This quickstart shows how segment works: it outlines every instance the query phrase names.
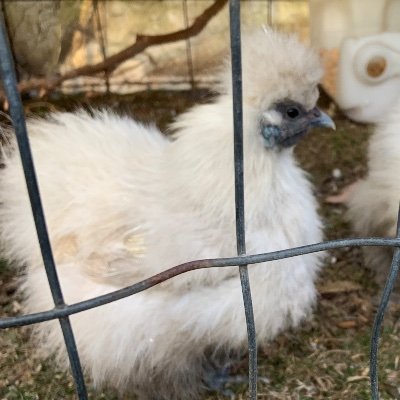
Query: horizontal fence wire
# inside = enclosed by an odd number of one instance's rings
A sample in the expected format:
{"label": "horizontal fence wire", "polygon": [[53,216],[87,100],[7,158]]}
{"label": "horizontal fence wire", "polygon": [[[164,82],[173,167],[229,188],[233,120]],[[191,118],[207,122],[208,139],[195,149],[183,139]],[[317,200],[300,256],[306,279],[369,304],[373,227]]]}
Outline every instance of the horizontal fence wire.
{"label": "horizontal fence wire", "polygon": [[247,255],[245,247],[244,191],[243,172],[243,151],[242,130],[243,126],[241,72],[240,21],[240,0],[230,0],[230,9],[234,121],[235,191],[237,242],[238,257],[197,260],[178,265],[127,287],[87,300],[69,305],[65,304],[57,274],[48,235],[29,143],[21,100],[18,92],[15,71],[4,22],[4,15],[0,9],[0,72],[8,102],[20,152],[43,260],[55,306],[52,310],[13,317],[0,318],[0,329],[23,326],[58,319],[60,323],[70,362],[77,393],[80,400],[88,399],[87,392],[69,316],[81,312],[119,300],[143,291],[181,274],[200,269],[209,268],[239,267],[248,334],[249,350],[249,399],[254,400],[257,394],[257,360],[255,327],[247,266],[329,250],[350,247],[377,246],[395,247],[390,271],[376,315],[371,338],[370,367],[371,394],[373,400],[379,400],[378,371],[378,351],[381,328],[387,307],[400,267],[400,212],[399,210],[397,237],[393,239],[389,238],[357,238],[341,239],[260,254]]}
{"label": "horizontal fence wire", "polygon": [[38,323],[74,314],[104,305],[130,296],[148,289],[184,273],[201,269],[235,267],[245,265],[250,265],[278,260],[329,250],[350,247],[369,247],[373,246],[384,247],[400,247],[400,238],[393,239],[385,238],[351,238],[328,241],[294,248],[265,253],[226,258],[206,259],[192,261],[175,266],[162,272],[129,286],[91,299],[76,303],[55,308],[51,310],[14,317],[0,318],[0,329],[20,326]]}
{"label": "horizontal fence wire", "polygon": [[[29,142],[23,108],[17,85],[16,73],[5,24],[4,15],[2,10],[0,10],[0,74],[2,79],[4,90],[8,100],[11,118],[14,127],[31,205],[42,257],[51,291],[52,297],[56,307],[61,307],[65,305],[62,292],[57,273],[48,234],[36,176]],[[87,399],[87,393],[81,366],[72,329],[68,316],[58,318],[60,323],[70,362],[72,372],[76,385],[79,398],[83,400]]]}

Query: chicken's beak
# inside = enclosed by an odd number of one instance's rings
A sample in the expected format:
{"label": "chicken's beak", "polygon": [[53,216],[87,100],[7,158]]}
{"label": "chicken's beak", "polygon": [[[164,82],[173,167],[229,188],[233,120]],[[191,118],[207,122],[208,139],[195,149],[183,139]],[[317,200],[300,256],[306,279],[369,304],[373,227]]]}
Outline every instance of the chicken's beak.
{"label": "chicken's beak", "polygon": [[330,128],[334,130],[336,129],[336,126],[331,117],[316,107],[314,107],[308,114],[309,119],[310,117],[309,125],[312,127],[323,127]]}
{"label": "chicken's beak", "polygon": [[288,148],[293,146],[302,138],[306,135],[311,128],[318,127],[325,127],[335,129],[335,125],[332,119],[325,113],[316,107],[307,112],[302,109],[299,112],[299,106],[292,106],[297,111],[297,115],[293,117],[290,117],[285,110],[289,107],[283,103],[282,121],[280,125],[267,124],[261,126],[261,133],[264,138],[264,144],[266,148]]}

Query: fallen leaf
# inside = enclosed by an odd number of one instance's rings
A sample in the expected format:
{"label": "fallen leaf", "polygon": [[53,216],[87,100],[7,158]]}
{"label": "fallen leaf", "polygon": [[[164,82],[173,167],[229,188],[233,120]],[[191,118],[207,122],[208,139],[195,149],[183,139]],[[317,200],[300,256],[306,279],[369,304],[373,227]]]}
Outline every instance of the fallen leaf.
{"label": "fallen leaf", "polygon": [[353,377],[348,377],[347,380],[348,383],[353,382],[355,382],[365,380],[369,380],[369,377],[367,376],[351,376]]}
{"label": "fallen leaf", "polygon": [[362,289],[362,286],[359,284],[351,281],[343,280],[344,281],[339,281],[329,282],[323,285],[318,286],[318,290],[321,295],[329,295],[348,292],[353,291],[357,291]]}
{"label": "fallen leaf", "polygon": [[344,329],[348,329],[355,328],[357,325],[356,321],[352,320],[347,320],[339,322],[336,325],[340,328]]}

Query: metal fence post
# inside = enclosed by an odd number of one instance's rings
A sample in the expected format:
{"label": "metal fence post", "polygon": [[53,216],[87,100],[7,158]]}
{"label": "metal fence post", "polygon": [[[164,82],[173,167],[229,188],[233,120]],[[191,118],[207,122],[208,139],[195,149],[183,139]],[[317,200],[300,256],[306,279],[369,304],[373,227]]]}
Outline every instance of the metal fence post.
{"label": "metal fence post", "polygon": [[[234,146],[235,186],[236,231],[237,243],[237,251],[240,256],[246,254],[245,235],[244,189],[243,162],[243,116],[242,83],[241,46],[240,11],[240,0],[230,0],[230,27],[231,49],[232,81],[233,106]],[[256,332],[249,277],[247,264],[239,267],[239,272],[242,290],[247,329],[249,358],[249,399],[255,400],[257,395],[257,353]]]}
{"label": "metal fence post", "polygon": [[[22,103],[18,90],[15,69],[5,26],[4,16],[2,10],[0,10],[0,72],[6,94],[9,104],[10,113],[13,124],[22,162],[38,238],[41,252],[53,299],[56,307],[64,307],[65,304],[56,269],[46,225],[42,204],[39,193],[38,185],[30,148]],[[78,394],[81,400],[87,399],[87,393],[76,345],[70,321],[68,316],[62,316],[59,320],[67,349],[71,367]]]}

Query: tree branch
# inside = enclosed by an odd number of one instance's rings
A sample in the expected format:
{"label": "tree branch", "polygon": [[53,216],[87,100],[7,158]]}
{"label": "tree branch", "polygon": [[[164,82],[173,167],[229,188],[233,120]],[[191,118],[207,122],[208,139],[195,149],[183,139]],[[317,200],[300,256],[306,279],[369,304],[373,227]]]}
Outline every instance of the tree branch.
{"label": "tree branch", "polygon": [[187,39],[200,33],[214,16],[224,7],[228,0],[214,0],[216,1],[195,19],[192,25],[184,29],[162,35],[137,35],[136,40],[132,45],[96,64],[83,66],[67,72],[60,76],[32,79],[19,82],[19,90],[21,94],[36,89],[43,93],[47,92],[57,87],[62,83],[67,80],[82,76],[91,76],[103,72],[110,74],[123,62],[135,56],[151,46],[159,45]]}

